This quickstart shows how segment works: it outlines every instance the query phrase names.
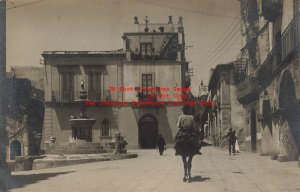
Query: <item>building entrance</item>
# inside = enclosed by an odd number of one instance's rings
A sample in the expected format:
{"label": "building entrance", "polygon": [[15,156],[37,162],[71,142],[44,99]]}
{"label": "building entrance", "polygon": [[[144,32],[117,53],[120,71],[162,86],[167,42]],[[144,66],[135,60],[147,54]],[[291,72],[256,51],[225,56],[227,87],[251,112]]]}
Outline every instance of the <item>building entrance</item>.
{"label": "building entrance", "polygon": [[15,140],[11,142],[10,147],[10,158],[11,160],[15,160],[16,155],[17,156],[21,156],[21,143],[17,140]]}
{"label": "building entrance", "polygon": [[141,119],[139,121],[139,143],[141,148],[144,149],[152,149],[156,147],[156,140],[158,136],[158,125],[157,121],[155,117],[149,114],[142,116]]}
{"label": "building entrance", "polygon": [[91,142],[92,140],[92,127],[80,126],[72,126],[72,137],[78,140],[84,140],[88,142]]}
{"label": "building entrance", "polygon": [[[289,138],[289,142],[286,142],[282,141],[287,149],[291,154],[294,153],[291,146],[296,145],[297,150],[299,154],[300,152],[300,130],[299,125],[300,121],[299,117],[300,113],[300,106],[299,102],[296,102],[296,94],[294,81],[290,72],[289,71],[285,71],[282,76],[282,79],[280,84],[279,97],[279,107],[284,110],[285,119],[288,123],[288,127],[291,134]],[[284,131],[281,131],[282,135],[284,135]]]}

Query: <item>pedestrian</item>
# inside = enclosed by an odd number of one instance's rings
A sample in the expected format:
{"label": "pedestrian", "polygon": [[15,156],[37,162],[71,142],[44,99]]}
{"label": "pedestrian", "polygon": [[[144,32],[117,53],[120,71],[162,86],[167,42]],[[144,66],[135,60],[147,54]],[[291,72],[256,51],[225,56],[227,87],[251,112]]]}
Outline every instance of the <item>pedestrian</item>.
{"label": "pedestrian", "polygon": [[231,155],[231,153],[235,154],[235,146],[236,138],[235,131],[232,130],[232,128],[230,128],[228,134],[227,132],[227,136],[229,143],[229,155]]}
{"label": "pedestrian", "polygon": [[157,143],[157,144],[159,151],[160,155],[162,156],[164,151],[166,148],[166,144],[164,139],[160,133],[158,136]]}
{"label": "pedestrian", "polygon": [[239,147],[238,141],[237,137],[238,139],[237,134],[235,134],[236,141],[235,144],[235,152],[238,153],[240,152]]}
{"label": "pedestrian", "polygon": [[200,143],[199,142],[199,131],[195,125],[194,117],[193,116],[190,107],[184,105],[183,110],[183,115],[180,116],[177,124],[178,130],[178,131],[175,137],[175,147],[174,147],[176,151],[175,155],[179,155],[183,157],[182,158],[184,169],[184,174],[183,181],[186,182],[186,181],[191,182],[191,172],[192,162],[193,156],[197,154],[201,155],[200,151],[201,147]]}

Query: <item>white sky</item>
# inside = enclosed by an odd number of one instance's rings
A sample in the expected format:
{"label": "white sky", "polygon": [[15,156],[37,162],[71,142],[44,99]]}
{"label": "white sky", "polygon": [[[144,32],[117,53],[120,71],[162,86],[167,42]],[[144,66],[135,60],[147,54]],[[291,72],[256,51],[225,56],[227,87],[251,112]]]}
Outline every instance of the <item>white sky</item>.
{"label": "white sky", "polygon": [[[179,16],[183,16],[186,38],[186,45],[192,47],[187,49],[186,55],[188,61],[192,61],[189,66],[193,68],[192,89],[196,95],[198,92],[198,87],[202,78],[207,84],[209,73],[209,69],[218,64],[234,61],[242,46],[238,22],[240,17],[238,0],[8,0],[7,5],[7,68],[9,71],[9,66],[41,66],[39,63],[42,51],[50,50],[115,50],[123,47],[123,42],[121,37],[124,32],[134,31],[135,27],[133,17],[138,16],[141,24],[144,17],[147,15],[151,23],[163,23],[168,21],[168,16],[172,14],[174,22],[177,22]],[[221,43],[227,38],[228,42],[224,47]],[[238,26],[233,30],[226,30],[235,26]],[[237,31],[236,35],[230,38]],[[226,35],[223,34],[227,31]]]}

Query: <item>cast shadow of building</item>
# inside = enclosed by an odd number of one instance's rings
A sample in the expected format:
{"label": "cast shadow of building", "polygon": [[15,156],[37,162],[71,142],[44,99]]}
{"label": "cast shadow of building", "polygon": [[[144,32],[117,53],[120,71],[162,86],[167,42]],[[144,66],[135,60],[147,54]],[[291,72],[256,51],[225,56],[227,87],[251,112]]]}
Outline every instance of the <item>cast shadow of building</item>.
{"label": "cast shadow of building", "polygon": [[28,185],[37,183],[43,180],[48,180],[49,178],[58,176],[64,174],[68,174],[73,172],[75,171],[67,171],[65,172],[47,173],[32,174],[24,175],[12,175],[9,181],[9,190],[13,189],[22,188]]}

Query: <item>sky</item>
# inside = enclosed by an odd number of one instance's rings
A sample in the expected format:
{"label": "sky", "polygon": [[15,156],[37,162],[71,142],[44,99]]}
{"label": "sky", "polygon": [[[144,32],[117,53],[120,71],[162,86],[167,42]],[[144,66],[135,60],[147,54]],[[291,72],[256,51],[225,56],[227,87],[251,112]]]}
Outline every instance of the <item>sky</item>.
{"label": "sky", "polygon": [[113,50],[123,48],[123,41],[121,37],[124,32],[133,32],[137,30],[132,17],[137,16],[142,24],[144,16],[148,16],[149,23],[167,23],[169,14],[173,16],[173,21],[177,23],[179,15],[183,17],[187,49],[186,54],[187,61],[190,61],[190,66],[193,70],[192,85],[193,94],[198,94],[198,88],[202,79],[206,85],[209,79],[209,71],[218,64],[230,62],[235,60],[243,44],[240,29],[240,12],[238,0],[8,0],[7,5],[7,70],[12,66],[40,66],[41,53],[44,51],[64,50],[85,51],[94,50],[92,51]]}

